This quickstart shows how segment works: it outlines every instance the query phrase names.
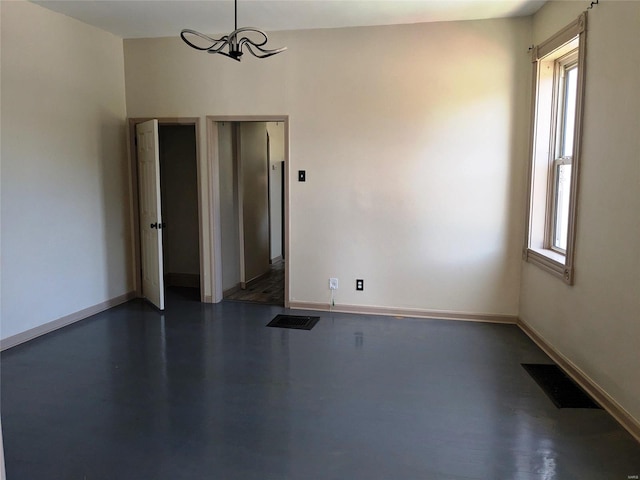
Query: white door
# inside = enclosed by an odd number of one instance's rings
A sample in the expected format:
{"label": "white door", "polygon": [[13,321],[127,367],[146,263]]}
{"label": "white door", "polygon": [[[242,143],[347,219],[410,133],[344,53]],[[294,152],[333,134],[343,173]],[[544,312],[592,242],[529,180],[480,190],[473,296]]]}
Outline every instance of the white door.
{"label": "white door", "polygon": [[151,120],[136,125],[139,190],[140,223],[142,280],[142,295],[162,311],[164,308],[163,254],[162,245],[162,231],[159,154],[158,131],[158,120]]}

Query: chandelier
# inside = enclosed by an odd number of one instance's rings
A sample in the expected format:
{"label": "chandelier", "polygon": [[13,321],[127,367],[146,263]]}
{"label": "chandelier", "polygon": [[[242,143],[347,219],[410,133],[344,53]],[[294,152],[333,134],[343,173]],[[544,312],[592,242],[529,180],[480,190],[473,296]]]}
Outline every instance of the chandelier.
{"label": "chandelier", "polygon": [[[218,53],[224,55],[237,61],[241,61],[244,46],[252,54],[259,58],[265,58],[285,51],[287,47],[275,49],[266,49],[262,47],[267,43],[268,38],[265,32],[253,27],[246,27],[238,28],[237,23],[237,0],[234,0],[235,18],[235,29],[229,34],[224,36],[219,39],[215,39],[194,30],[188,29],[183,29],[180,35],[183,41],[193,48],[202,51],[206,51],[213,54]],[[203,46],[197,44],[190,41],[188,37],[195,41],[197,41],[194,37],[204,40]],[[255,34],[253,40],[246,34]]]}

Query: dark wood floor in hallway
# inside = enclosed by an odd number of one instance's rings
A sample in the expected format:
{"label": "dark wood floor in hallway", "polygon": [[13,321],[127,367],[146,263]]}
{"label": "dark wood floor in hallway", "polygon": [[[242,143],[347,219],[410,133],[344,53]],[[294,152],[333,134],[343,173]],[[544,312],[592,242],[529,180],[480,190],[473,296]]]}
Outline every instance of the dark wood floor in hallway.
{"label": "dark wood floor in hallway", "polygon": [[225,296],[225,300],[239,301],[274,305],[284,306],[284,278],[285,274],[284,265],[284,260],[271,265],[271,267],[267,275],[249,284],[246,289],[239,289]]}
{"label": "dark wood floor in hallway", "polygon": [[199,304],[189,293],[179,289],[168,292],[166,311],[162,314],[141,300],[133,301],[2,353],[1,400],[7,474],[9,480],[195,480],[202,479],[247,480],[402,479],[431,480],[623,480],[640,473],[640,445],[603,410],[557,409],[520,365],[550,361],[516,326],[324,313],[312,331],[265,328],[277,313],[309,314],[271,306],[226,301],[216,305]]}

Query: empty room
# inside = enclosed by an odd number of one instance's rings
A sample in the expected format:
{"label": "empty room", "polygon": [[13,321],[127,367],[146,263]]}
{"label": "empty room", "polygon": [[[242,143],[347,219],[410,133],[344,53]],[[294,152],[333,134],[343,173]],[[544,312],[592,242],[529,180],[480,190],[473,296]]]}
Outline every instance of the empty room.
{"label": "empty room", "polygon": [[478,0],[442,1],[366,0],[56,1],[0,0],[0,432],[2,480],[265,479],[602,480],[640,477],[640,2],[619,0]]}

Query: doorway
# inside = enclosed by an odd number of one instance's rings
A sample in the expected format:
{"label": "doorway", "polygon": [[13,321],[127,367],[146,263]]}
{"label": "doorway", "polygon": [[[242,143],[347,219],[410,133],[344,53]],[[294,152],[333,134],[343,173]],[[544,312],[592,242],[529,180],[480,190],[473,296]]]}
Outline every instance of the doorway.
{"label": "doorway", "polygon": [[286,149],[284,121],[237,120],[216,122],[218,152],[221,234],[222,286],[223,299],[285,306],[286,246],[284,231],[285,223]]}
{"label": "doorway", "polygon": [[[199,176],[198,147],[199,118],[156,119],[155,144],[155,160],[158,172],[155,181],[143,180],[140,164],[141,147],[137,144],[136,125],[153,123],[145,119],[129,119],[133,211],[136,290],[140,296],[148,299],[161,310],[164,309],[164,295],[166,290],[170,291],[169,300],[178,298],[202,301],[203,293],[201,286],[203,277],[202,244],[202,223]],[[154,267],[158,269],[160,301],[151,298],[156,296],[146,291],[142,266],[149,262],[149,251],[144,251],[143,235],[154,234],[160,250],[152,255]],[[159,214],[155,220],[141,222],[143,209],[150,195],[157,200]],[[155,193],[149,194],[149,182],[154,184]]]}
{"label": "doorway", "polygon": [[159,124],[159,148],[162,222],[163,274],[165,289],[173,289],[174,295],[179,291],[181,297],[200,299],[199,213],[198,206],[196,139],[195,125]]}

